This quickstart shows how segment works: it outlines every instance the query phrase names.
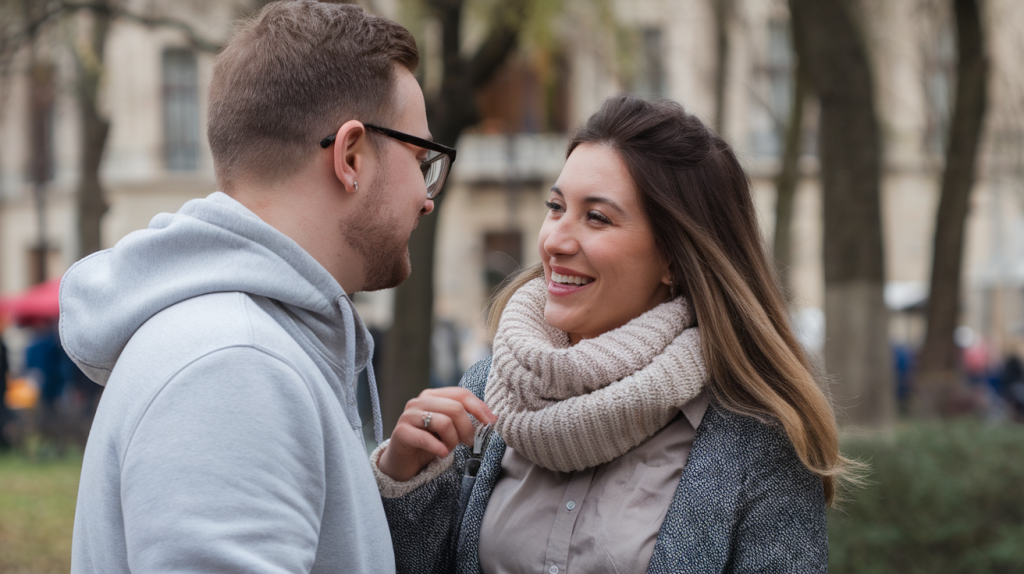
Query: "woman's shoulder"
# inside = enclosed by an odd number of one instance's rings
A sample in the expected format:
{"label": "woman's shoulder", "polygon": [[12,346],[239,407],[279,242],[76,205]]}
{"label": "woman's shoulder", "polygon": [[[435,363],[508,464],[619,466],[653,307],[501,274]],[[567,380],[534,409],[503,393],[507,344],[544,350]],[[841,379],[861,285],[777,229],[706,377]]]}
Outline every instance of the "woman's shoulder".
{"label": "woman's shoulder", "polygon": [[484,392],[490,369],[492,359],[488,357],[476,363],[467,370],[460,381],[459,386],[470,390],[475,395],[482,400],[484,399]]}
{"label": "woman's shoulder", "polygon": [[696,439],[695,450],[699,449],[702,453],[716,458],[729,466],[742,467],[749,471],[764,472],[804,468],[797,455],[793,446],[781,424],[773,419],[761,419],[731,411],[716,401],[712,400],[703,419]]}

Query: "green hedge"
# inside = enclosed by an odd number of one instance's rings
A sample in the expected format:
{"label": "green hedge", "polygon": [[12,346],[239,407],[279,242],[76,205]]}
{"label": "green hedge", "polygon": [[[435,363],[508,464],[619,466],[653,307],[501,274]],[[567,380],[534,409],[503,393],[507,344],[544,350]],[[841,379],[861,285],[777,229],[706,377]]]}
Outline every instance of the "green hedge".
{"label": "green hedge", "polygon": [[859,574],[1024,573],[1024,425],[991,425],[969,420],[940,423],[907,423],[888,436],[844,442],[845,453],[870,463],[872,469],[867,487],[849,494],[850,499],[837,511],[832,511],[829,518],[830,570],[833,574]]}
{"label": "green hedge", "polygon": [[[990,426],[969,420],[946,423],[916,423],[904,425],[890,437],[844,442],[845,453],[869,462],[872,468],[869,486],[850,494],[851,499],[829,516],[830,570],[833,574],[865,574],[1024,573],[1024,426]],[[80,458],[74,455],[42,464],[11,454],[0,457],[0,572],[67,572]]]}

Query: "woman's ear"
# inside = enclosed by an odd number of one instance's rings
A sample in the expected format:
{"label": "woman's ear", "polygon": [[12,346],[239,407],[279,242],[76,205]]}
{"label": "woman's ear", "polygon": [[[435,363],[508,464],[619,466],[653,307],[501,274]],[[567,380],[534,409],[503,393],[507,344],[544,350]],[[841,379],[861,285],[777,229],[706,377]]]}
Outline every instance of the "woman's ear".
{"label": "woman's ear", "polygon": [[361,174],[365,173],[365,165],[369,148],[365,126],[357,120],[350,120],[342,125],[336,134],[333,152],[335,175],[347,192],[354,193],[358,191],[358,180]]}
{"label": "woman's ear", "polygon": [[674,282],[674,275],[672,271],[672,265],[666,262],[663,269],[663,274],[661,278],[661,282],[666,285],[672,286]]}
{"label": "woman's ear", "polygon": [[674,275],[670,264],[666,264],[661,280],[661,282],[669,287],[669,294],[670,298],[674,298],[677,296],[679,288],[675,281]]}

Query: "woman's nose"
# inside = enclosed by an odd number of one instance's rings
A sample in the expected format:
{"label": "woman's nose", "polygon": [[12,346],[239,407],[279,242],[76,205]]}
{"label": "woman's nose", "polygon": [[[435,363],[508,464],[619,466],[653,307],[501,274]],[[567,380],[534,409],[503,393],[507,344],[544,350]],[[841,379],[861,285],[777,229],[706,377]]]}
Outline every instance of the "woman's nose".
{"label": "woman's nose", "polygon": [[566,217],[560,220],[550,222],[551,226],[548,234],[544,241],[544,249],[550,255],[569,255],[573,254],[579,250],[579,244],[577,240],[571,223],[565,221]]}

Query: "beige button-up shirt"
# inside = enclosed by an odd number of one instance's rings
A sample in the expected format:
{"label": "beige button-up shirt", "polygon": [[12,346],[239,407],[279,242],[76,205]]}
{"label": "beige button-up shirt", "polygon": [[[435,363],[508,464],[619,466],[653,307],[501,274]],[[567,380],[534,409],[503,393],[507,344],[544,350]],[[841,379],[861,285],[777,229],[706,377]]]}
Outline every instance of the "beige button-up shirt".
{"label": "beige button-up shirt", "polygon": [[675,493],[698,427],[708,405],[707,393],[702,393],[681,409],[683,413],[645,442],[613,461],[582,471],[563,473],[542,468],[508,447],[502,460],[501,471],[484,513],[479,542],[480,561],[484,574],[641,573],[647,570],[661,525]]}

